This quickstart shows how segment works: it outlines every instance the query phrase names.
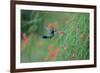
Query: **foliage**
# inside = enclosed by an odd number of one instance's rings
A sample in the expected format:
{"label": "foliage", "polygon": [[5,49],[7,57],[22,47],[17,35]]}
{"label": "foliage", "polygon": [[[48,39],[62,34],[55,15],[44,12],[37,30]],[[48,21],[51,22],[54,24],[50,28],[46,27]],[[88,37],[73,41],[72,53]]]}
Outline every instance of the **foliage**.
{"label": "foliage", "polygon": [[[59,12],[41,11],[37,11],[25,10],[21,10],[21,32],[27,34],[27,35],[29,38],[29,42],[24,46],[22,46],[21,51],[21,62],[35,62],[52,61],[57,61],[78,60],[82,60],[89,59],[89,13],[67,12]],[[54,25],[57,32],[56,32],[54,37],[51,39],[44,39],[40,36],[44,36],[42,35],[47,34],[47,28],[48,24],[52,24]],[[49,49],[51,46],[51,52],[56,51],[56,49],[59,49],[60,53],[59,51],[56,57],[55,55],[55,58],[51,58],[49,55],[50,51]],[[60,31],[63,31],[64,33],[64,35],[59,34]]]}

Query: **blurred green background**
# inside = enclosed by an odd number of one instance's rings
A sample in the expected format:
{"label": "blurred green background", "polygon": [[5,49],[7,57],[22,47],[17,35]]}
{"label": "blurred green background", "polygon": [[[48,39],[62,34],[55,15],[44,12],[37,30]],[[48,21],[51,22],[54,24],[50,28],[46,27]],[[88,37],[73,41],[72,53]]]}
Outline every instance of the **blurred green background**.
{"label": "blurred green background", "polygon": [[[27,44],[23,46],[21,46],[21,62],[36,62],[59,61],[77,60],[84,60],[89,59],[89,13],[70,12],[63,12],[47,11],[43,11],[25,10],[21,10],[21,32],[25,34],[26,34],[29,39],[29,40]],[[47,32],[48,24],[50,24],[54,25],[57,32],[63,31],[64,33],[64,35],[58,34],[60,33],[55,33],[54,37],[51,39],[44,39],[41,37],[49,32]],[[50,52],[51,49],[51,52],[55,53],[56,55],[52,55],[56,57],[53,57],[48,54],[53,54],[51,53]],[[59,52],[56,54],[57,48],[59,48]],[[23,37],[21,40],[21,45],[23,42]],[[48,47],[51,48],[49,51]]]}

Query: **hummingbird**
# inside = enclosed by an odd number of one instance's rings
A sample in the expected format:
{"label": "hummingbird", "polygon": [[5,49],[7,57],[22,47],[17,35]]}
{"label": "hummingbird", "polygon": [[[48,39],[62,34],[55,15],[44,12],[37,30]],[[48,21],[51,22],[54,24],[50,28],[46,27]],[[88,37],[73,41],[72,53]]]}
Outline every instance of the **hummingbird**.
{"label": "hummingbird", "polygon": [[48,34],[47,35],[43,35],[42,38],[45,39],[50,39],[54,37],[55,33],[56,32],[54,27],[53,24],[49,24],[47,30],[48,28]]}
{"label": "hummingbird", "polygon": [[[45,39],[52,39],[55,35],[55,34],[57,31],[54,25],[52,24],[48,24],[48,29],[47,27],[48,30],[48,34],[47,35],[43,35],[42,38]],[[59,35],[64,35],[64,32],[62,31],[57,33],[61,34]]]}

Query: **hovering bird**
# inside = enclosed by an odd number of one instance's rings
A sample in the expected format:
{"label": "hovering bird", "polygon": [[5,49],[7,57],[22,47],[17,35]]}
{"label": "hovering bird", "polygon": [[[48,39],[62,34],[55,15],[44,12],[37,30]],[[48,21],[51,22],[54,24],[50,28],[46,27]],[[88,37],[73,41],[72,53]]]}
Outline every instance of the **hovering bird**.
{"label": "hovering bird", "polygon": [[[43,35],[42,38],[45,39],[52,39],[54,37],[55,33],[56,31],[57,33],[56,26],[55,28],[54,24],[48,24],[47,30],[48,28],[48,34],[47,35]],[[64,35],[64,32],[59,32],[60,35]]]}
{"label": "hovering bird", "polygon": [[50,39],[54,37],[55,32],[55,28],[53,24],[48,24],[47,30],[48,28],[48,34],[47,35],[43,35],[42,38],[46,39]]}

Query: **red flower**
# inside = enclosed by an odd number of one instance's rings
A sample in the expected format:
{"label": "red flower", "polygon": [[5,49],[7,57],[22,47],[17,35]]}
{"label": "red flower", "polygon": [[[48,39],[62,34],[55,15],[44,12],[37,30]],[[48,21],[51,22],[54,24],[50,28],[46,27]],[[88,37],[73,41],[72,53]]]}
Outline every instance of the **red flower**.
{"label": "red flower", "polygon": [[56,58],[60,51],[60,48],[56,48],[55,50],[51,51],[50,50],[48,51],[50,59],[53,60]]}
{"label": "red flower", "polygon": [[59,32],[59,34],[64,35],[66,33],[62,32]]}
{"label": "red flower", "polygon": [[29,39],[26,35],[25,33],[23,34],[22,35],[23,38],[22,47],[26,45],[29,41]]}

